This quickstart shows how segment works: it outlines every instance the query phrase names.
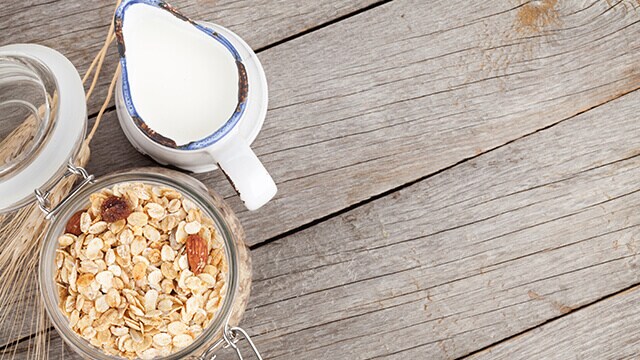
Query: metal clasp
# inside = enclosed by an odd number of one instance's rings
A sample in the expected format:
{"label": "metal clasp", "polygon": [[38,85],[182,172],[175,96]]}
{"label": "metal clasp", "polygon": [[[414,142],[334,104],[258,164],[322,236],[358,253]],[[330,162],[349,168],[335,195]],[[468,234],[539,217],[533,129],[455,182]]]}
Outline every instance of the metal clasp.
{"label": "metal clasp", "polygon": [[[90,183],[93,183],[94,176],[89,174],[83,167],[75,166],[70,161],[67,165],[67,169],[63,176],[57,179],[49,188],[44,190],[38,189],[35,190],[35,194],[39,207],[45,214],[45,219],[51,219],[62,207],[65,204],[85,186]],[[80,183],[71,190],[69,194],[62,199],[54,208],[51,208],[49,197],[51,194],[51,190],[64,179],[72,175],[81,175],[83,179]]]}
{"label": "metal clasp", "polygon": [[243,338],[248,342],[255,356],[259,360],[263,360],[257,348],[246,331],[239,327],[230,327],[226,324],[223,334],[223,338],[219,340],[204,353],[200,358],[200,360],[215,360],[217,355],[213,354],[220,348],[225,349],[231,347],[236,353],[239,360],[244,360],[240,350],[237,344]]}

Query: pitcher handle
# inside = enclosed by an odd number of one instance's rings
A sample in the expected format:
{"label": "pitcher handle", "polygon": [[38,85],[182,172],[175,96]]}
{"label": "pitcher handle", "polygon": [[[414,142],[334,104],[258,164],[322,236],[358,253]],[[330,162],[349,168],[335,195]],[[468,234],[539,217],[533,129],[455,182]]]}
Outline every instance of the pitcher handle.
{"label": "pitcher handle", "polygon": [[274,197],[277,191],[277,187],[271,176],[244,139],[240,137],[235,137],[218,146],[213,149],[208,149],[210,154],[225,174],[238,193],[248,210],[256,210],[265,204]]}

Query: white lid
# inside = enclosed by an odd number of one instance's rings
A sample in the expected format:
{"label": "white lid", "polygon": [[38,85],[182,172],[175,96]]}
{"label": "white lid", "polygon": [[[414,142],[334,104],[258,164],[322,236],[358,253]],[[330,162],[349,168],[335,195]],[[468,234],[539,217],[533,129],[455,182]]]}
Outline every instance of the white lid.
{"label": "white lid", "polygon": [[[81,141],[85,136],[87,114],[84,89],[79,74],[70,61],[57,51],[43,46],[31,44],[17,44],[0,47],[0,120],[0,167],[0,213],[19,208],[35,200],[35,190],[46,186],[56,181],[66,171],[66,165],[79,151]],[[25,110],[31,114],[29,120],[21,120],[26,117],[19,111]],[[18,135],[29,138],[27,142],[16,140]],[[7,155],[10,150],[14,154]]]}

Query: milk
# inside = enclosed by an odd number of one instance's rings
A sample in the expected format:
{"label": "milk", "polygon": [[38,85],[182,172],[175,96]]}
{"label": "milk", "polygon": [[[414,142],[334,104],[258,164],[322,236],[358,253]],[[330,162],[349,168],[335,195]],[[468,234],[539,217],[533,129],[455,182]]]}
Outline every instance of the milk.
{"label": "milk", "polygon": [[127,77],[132,101],[139,116],[154,131],[175,141],[178,146],[207,137],[220,128],[233,114],[238,103],[238,72],[235,60],[230,51],[218,41],[190,24],[161,9],[141,4],[133,4],[127,9],[123,24],[123,37],[126,48]]}

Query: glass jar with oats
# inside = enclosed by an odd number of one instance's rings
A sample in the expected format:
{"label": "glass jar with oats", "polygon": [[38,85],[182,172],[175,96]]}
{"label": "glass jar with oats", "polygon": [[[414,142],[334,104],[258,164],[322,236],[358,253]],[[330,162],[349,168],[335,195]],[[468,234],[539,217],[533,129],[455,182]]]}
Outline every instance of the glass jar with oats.
{"label": "glass jar with oats", "polygon": [[[45,307],[56,330],[73,350],[86,359],[213,359],[220,348],[229,348],[242,358],[236,342],[245,339],[259,360],[260,355],[245,331],[237,327],[247,304],[251,280],[251,264],[241,225],[227,204],[197,180],[183,173],[162,168],[142,168],[95,178],[73,162],[81,152],[86,126],[86,107],[80,78],[70,62],[54,50],[34,45],[11,45],[0,48],[0,121],[14,125],[0,141],[0,176],[0,211],[11,211],[36,202],[45,215],[45,225],[28,223],[41,218],[28,213],[27,223],[36,231],[45,232],[39,259],[39,284]],[[59,188],[71,185],[62,181],[69,176],[80,177],[67,196],[61,195]]]}
{"label": "glass jar with oats", "polygon": [[251,267],[249,254],[243,240],[243,231],[237,219],[224,202],[195,179],[179,172],[160,168],[144,168],[104,177],[82,188],[55,215],[42,251],[39,277],[46,307],[56,329],[75,351],[91,359],[135,358],[148,359],[207,359],[216,349],[245,335],[237,326],[247,304],[251,280]]}

